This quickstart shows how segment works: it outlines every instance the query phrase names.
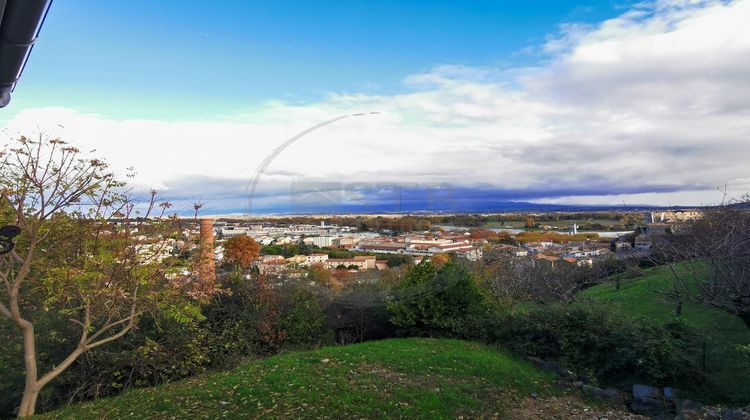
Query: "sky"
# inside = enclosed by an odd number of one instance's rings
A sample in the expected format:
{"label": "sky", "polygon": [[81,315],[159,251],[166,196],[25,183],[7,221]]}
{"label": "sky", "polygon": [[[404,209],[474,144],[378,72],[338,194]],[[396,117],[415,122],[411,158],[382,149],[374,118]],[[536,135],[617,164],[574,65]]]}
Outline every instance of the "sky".
{"label": "sky", "polygon": [[[359,210],[383,211],[489,209],[512,202],[596,205],[713,205],[722,199],[718,186],[735,196],[750,192],[750,78],[750,0],[658,0],[641,2],[580,0],[514,1],[214,1],[65,1],[54,2],[10,105],[0,111],[4,139],[35,130],[59,136],[108,160],[118,174],[133,166],[138,173],[132,182],[137,191],[155,188],[180,211],[188,211],[194,201],[204,202],[207,213]],[[357,113],[367,114],[331,122],[278,149],[297,134],[324,121]]]}

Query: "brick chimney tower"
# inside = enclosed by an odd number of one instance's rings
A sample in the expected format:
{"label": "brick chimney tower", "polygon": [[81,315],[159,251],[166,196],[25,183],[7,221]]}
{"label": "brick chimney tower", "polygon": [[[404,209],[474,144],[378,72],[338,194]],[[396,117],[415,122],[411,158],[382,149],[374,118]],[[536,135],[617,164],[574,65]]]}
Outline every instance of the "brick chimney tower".
{"label": "brick chimney tower", "polygon": [[214,243],[214,230],[213,232],[214,223],[213,219],[204,218],[200,220],[200,238],[199,242],[200,246],[199,263],[199,279],[203,282],[215,282],[215,266]]}

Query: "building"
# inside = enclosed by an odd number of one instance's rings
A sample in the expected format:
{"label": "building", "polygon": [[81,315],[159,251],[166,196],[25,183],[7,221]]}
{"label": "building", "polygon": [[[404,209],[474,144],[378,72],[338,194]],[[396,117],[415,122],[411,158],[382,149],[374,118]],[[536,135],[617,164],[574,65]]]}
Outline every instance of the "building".
{"label": "building", "polygon": [[651,212],[645,212],[645,220],[646,224],[661,223],[683,223],[700,219],[703,215],[702,211],[694,210],[675,210],[673,211]]}
{"label": "building", "polygon": [[377,253],[400,254],[404,254],[408,244],[403,243],[385,242],[370,242],[368,243],[360,244],[357,248],[362,251],[369,252]]}
{"label": "building", "polygon": [[511,255],[518,257],[523,257],[528,256],[529,253],[527,249],[513,247],[510,251]]}
{"label": "building", "polygon": [[635,237],[635,251],[649,251],[652,247],[653,243],[650,237],[642,234]]}
{"label": "building", "polygon": [[376,253],[399,254],[415,256],[428,257],[441,253],[452,253],[464,258],[472,260],[479,260],[482,256],[482,252],[480,248],[473,245],[467,240],[463,238],[460,242],[443,239],[415,239],[411,237],[406,237],[391,241],[371,241],[360,243],[356,249],[362,251]]}
{"label": "building", "polygon": [[335,237],[331,236],[317,236],[305,238],[305,242],[307,242],[318,247],[331,247],[334,243]]}
{"label": "building", "polygon": [[387,260],[376,260],[375,263],[375,268],[378,270],[385,270],[389,268]]}
{"label": "building", "polygon": [[314,253],[307,256],[307,263],[310,264],[317,264],[324,263],[328,260],[328,256],[327,254],[319,253]]}
{"label": "building", "polygon": [[633,248],[630,242],[623,240],[618,240],[614,242],[614,251],[617,252],[624,252],[631,251]]}
{"label": "building", "polygon": [[230,226],[228,227],[223,227],[221,230],[221,236],[226,239],[239,236],[249,236],[249,231],[247,228]]}
{"label": "building", "polygon": [[551,267],[555,267],[556,263],[561,260],[559,257],[552,256],[541,254],[534,254],[534,260],[531,260],[536,264],[545,264],[550,266]]}
{"label": "building", "polygon": [[293,264],[301,266],[307,265],[308,260],[306,255],[296,255],[286,259],[286,263],[291,264]]}
{"label": "building", "polygon": [[323,264],[323,266],[329,269],[335,269],[342,266],[348,268],[354,266],[356,266],[358,270],[363,271],[376,268],[376,256],[356,256],[352,258],[337,259],[333,259],[329,258]]}

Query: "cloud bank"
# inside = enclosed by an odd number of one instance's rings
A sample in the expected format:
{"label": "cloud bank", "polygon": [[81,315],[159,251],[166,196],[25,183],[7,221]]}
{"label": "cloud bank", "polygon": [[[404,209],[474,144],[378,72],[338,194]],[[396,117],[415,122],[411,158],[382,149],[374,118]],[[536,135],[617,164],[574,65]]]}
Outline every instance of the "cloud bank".
{"label": "cloud bank", "polygon": [[[724,1],[663,0],[634,7],[615,18],[596,25],[565,24],[544,45],[536,46],[539,65],[514,69],[444,65],[405,78],[403,93],[387,95],[333,93],[319,102],[299,106],[272,100],[220,118],[194,121],[122,120],[60,108],[27,109],[7,123],[10,133],[36,125],[67,138],[86,150],[95,149],[119,170],[132,166],[138,171],[137,184],[144,188],[156,187],[169,199],[188,209],[193,200],[205,201],[207,212],[240,211],[247,206],[246,187],[256,168],[273,149],[300,131],[338,115],[380,110],[380,115],[346,119],[317,130],[287,148],[269,166],[259,184],[252,206],[259,211],[272,211],[301,205],[295,194],[312,185],[341,185],[339,199],[344,207],[362,202],[385,204],[392,196],[382,193],[397,184],[407,189],[450,188],[453,210],[476,197],[503,202],[514,200],[561,204],[710,204],[722,199],[715,187],[727,185],[734,195],[750,191],[750,82],[750,0]],[[439,207],[441,198],[432,199]]]}

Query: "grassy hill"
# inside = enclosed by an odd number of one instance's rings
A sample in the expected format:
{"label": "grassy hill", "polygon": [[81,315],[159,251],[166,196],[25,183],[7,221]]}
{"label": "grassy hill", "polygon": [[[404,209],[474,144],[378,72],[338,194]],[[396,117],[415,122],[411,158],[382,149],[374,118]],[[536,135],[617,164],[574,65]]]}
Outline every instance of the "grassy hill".
{"label": "grassy hill", "polygon": [[[573,394],[566,394],[554,385],[553,377],[536,369],[525,361],[497,347],[459,340],[412,338],[370,342],[349,346],[328,347],[313,351],[289,353],[246,363],[230,371],[203,375],[159,387],[134,390],[119,396],[68,407],[41,416],[47,418],[174,418],[262,417],[278,418],[403,417],[414,418],[498,417],[505,418],[566,418],[587,417],[627,418],[628,414],[593,405]],[[706,390],[696,390],[690,397],[745,405],[750,395],[750,361],[736,346],[750,344],[750,334],[739,319],[699,303],[686,303],[683,310],[684,321],[705,336],[707,383]],[[672,319],[672,307],[656,290],[667,288],[669,272],[657,268],[647,271],[646,275],[623,283],[619,292],[613,284],[603,284],[580,293],[585,305],[603,305],[626,318],[641,318],[647,322],[658,324]]]}
{"label": "grassy hill", "polygon": [[[708,377],[706,396],[717,393],[729,401],[741,404],[750,403],[750,361],[747,355],[740,352],[736,345],[750,345],[750,333],[740,319],[709,306],[698,303],[686,303],[683,308],[683,320],[704,335],[706,369]],[[596,303],[605,304],[608,308],[629,318],[638,318],[651,323],[663,323],[673,319],[673,306],[668,302],[666,297],[655,291],[668,289],[670,275],[669,271],[663,267],[648,269],[644,276],[623,282],[618,292],[613,284],[603,284],[583,291],[579,295]]]}
{"label": "grassy hill", "polygon": [[186,417],[253,416],[267,415],[282,417],[316,416],[345,417],[402,416],[453,417],[458,412],[485,412],[502,409],[506,401],[535,392],[545,395],[550,387],[550,377],[537,371],[530,365],[493,348],[464,341],[421,339],[396,339],[349,346],[329,347],[315,351],[286,354],[248,363],[229,372],[207,375],[160,387],[136,390],[117,397],[67,408],[49,415],[56,418],[80,418],[86,416],[114,418],[129,417]]}
{"label": "grassy hill", "polygon": [[[227,418],[247,417],[296,418],[300,417],[357,418],[392,417],[421,418],[455,418],[461,415],[470,417],[549,418],[551,412],[566,418],[602,410],[574,396],[561,394],[552,384],[553,377],[537,370],[528,363],[494,347],[464,341],[440,339],[393,339],[349,346],[329,347],[314,351],[290,353],[248,363],[228,372],[209,374],[158,387],[131,391],[119,396],[68,407],[42,416],[48,418]],[[611,408],[601,415],[618,418]],[[536,399],[529,398],[532,393],[538,394]]]}

